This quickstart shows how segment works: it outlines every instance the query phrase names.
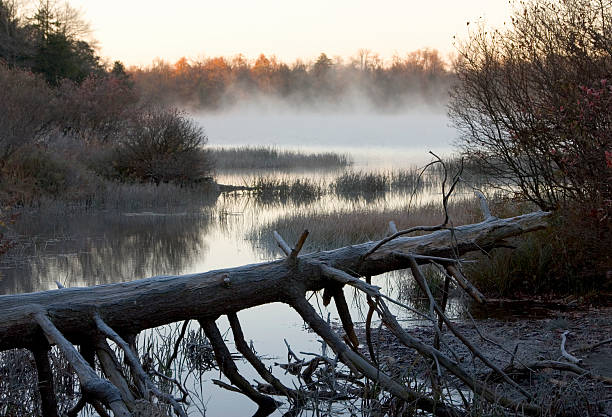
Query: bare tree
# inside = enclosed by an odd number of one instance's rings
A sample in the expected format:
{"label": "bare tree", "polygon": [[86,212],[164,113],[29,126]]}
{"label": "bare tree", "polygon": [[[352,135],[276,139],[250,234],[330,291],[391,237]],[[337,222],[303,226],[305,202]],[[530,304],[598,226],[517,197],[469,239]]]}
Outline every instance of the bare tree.
{"label": "bare tree", "polygon": [[459,56],[453,65],[459,81],[452,91],[449,112],[454,124],[462,133],[460,145],[465,154],[479,163],[503,185],[518,190],[527,198],[543,208],[552,209],[573,200],[609,209],[611,197],[612,107],[612,29],[612,2],[600,0],[533,0],[520,3],[507,30],[491,30],[479,24],[466,41],[458,45]]}

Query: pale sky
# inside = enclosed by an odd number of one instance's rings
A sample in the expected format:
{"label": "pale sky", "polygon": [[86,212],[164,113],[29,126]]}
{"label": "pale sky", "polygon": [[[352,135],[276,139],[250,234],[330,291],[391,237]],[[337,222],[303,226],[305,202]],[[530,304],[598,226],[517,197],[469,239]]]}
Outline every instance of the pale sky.
{"label": "pale sky", "polygon": [[510,7],[507,0],[428,0],[368,0],[304,0],[300,1],[286,0],[222,0],[208,1],[186,0],[69,0],[73,6],[81,9],[94,30],[93,36],[100,44],[100,55],[111,60],[121,60],[127,65],[148,65],[157,57],[173,62],[183,56],[194,58],[206,56],[232,56],[242,52],[249,59],[256,58],[260,53],[273,54],[283,61],[292,62],[299,57],[306,60],[315,58],[323,51],[329,56],[351,57],[362,47],[378,53],[385,59],[424,47],[438,48],[444,55],[453,51],[453,35],[463,38],[467,35],[466,22],[483,18],[489,24],[498,26],[509,19]]}

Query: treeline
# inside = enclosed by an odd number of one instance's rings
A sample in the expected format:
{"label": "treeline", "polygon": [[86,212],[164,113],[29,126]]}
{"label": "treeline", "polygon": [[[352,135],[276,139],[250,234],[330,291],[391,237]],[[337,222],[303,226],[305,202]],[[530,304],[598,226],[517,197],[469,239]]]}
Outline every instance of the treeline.
{"label": "treeline", "polygon": [[56,86],[66,79],[80,83],[92,74],[102,75],[104,70],[99,57],[95,52],[93,45],[83,38],[89,33],[89,25],[80,17],[80,12],[66,3],[61,4],[51,0],[39,0],[35,9],[28,14],[24,14],[25,2],[16,0],[0,0],[0,58],[8,67],[27,69],[44,77],[48,84]]}
{"label": "treeline", "polygon": [[296,61],[292,64],[283,63],[273,56],[267,57],[262,53],[255,61],[249,61],[242,54],[232,58],[218,57],[190,60],[183,57],[173,64],[160,60],[155,61],[151,66],[130,68],[129,72],[141,94],[151,101],[185,105],[195,109],[219,109],[252,99],[264,97],[278,98],[289,104],[314,107],[326,104],[364,103],[372,107],[386,110],[412,103],[444,104],[447,99],[447,92],[453,76],[445,61],[436,49],[422,49],[409,53],[405,57],[396,56],[389,62],[384,62],[376,53],[362,49],[352,58],[345,61],[337,57],[332,59],[323,53],[313,62]]}
{"label": "treeline", "polygon": [[133,81],[119,61],[107,69],[95,54],[92,44],[83,38],[88,29],[77,12],[66,5],[44,0],[28,14],[18,10],[18,1],[0,1],[0,201],[30,204],[43,196],[89,202],[111,181],[191,184],[204,178],[210,172],[210,164],[202,147],[207,142],[203,129],[176,108],[147,103],[139,94]]}

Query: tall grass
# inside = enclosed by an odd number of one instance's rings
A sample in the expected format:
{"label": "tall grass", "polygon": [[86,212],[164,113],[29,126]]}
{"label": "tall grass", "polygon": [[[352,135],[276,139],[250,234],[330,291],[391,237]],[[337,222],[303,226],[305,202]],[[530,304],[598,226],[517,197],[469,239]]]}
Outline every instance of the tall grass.
{"label": "tall grass", "polygon": [[[403,229],[419,225],[432,225],[439,224],[443,219],[443,210],[440,203],[431,203],[426,205],[414,208],[406,207],[391,209],[384,208],[380,210],[364,208],[349,210],[336,210],[329,212],[301,212],[288,214],[249,232],[248,236],[257,247],[263,248],[266,254],[272,257],[278,254],[277,249],[271,238],[273,231],[277,231],[289,242],[296,242],[303,230],[308,229],[310,233],[305,246],[305,251],[325,250],[382,238],[387,234],[389,221],[393,220],[399,229]],[[471,223],[481,220],[481,216],[477,202],[473,199],[463,199],[454,201],[449,204],[449,213],[454,225]]]}
{"label": "tall grass", "polygon": [[291,179],[272,176],[265,177],[261,176],[253,179],[247,186],[251,193],[257,198],[258,202],[266,204],[284,204],[290,201],[296,204],[308,204],[314,202],[326,193],[326,185],[322,182],[318,182],[305,178]]}
{"label": "tall grass", "polygon": [[408,169],[377,172],[372,172],[354,171],[346,172],[336,178],[329,186],[337,195],[347,199],[354,200],[363,199],[367,201],[373,200],[384,197],[385,193],[391,191],[413,192],[417,193],[428,187],[432,187],[440,182],[440,177],[437,172],[431,173],[422,173],[420,169],[412,167]]}
{"label": "tall grass", "polygon": [[386,192],[390,190],[390,176],[386,173],[346,172],[334,180],[331,186],[337,195],[349,199],[363,199],[367,201],[382,197]]}
{"label": "tall grass", "polygon": [[55,196],[43,195],[24,199],[16,210],[20,213],[26,213],[33,211],[43,214],[61,213],[92,210],[117,210],[121,211],[142,210],[165,210],[174,211],[189,208],[196,209],[213,206],[220,194],[214,184],[204,183],[187,187],[182,187],[174,184],[164,183],[157,186],[150,183],[122,183],[113,181],[97,179],[79,189],[71,190],[63,196]]}
{"label": "tall grass", "polygon": [[376,172],[347,171],[331,179],[322,178],[317,181],[307,178],[294,178],[275,175],[262,175],[253,177],[244,181],[245,190],[251,193],[262,203],[281,203],[289,201],[298,204],[305,204],[313,202],[326,195],[333,195],[351,201],[361,201],[370,202],[384,200],[390,192],[408,192],[416,194],[420,194],[427,189],[439,185],[441,179],[436,175],[421,175],[417,168],[412,169]]}
{"label": "tall grass", "polygon": [[209,148],[208,153],[218,171],[225,170],[270,169],[288,170],[293,169],[335,169],[347,167],[352,164],[351,158],[346,154],[342,154],[331,152],[310,153],[294,150],[283,150],[270,146],[242,146],[238,147],[231,147]]}

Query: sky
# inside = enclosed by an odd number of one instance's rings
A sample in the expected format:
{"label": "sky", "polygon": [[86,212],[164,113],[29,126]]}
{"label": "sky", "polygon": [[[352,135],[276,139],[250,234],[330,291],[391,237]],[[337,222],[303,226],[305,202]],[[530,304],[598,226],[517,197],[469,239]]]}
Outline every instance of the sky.
{"label": "sky", "polygon": [[100,55],[109,60],[120,60],[127,65],[149,65],[156,57],[173,62],[184,56],[190,58],[217,56],[232,56],[241,53],[251,60],[260,54],[275,55],[284,62],[292,62],[299,58],[307,60],[315,58],[323,51],[330,57],[339,56],[345,58],[355,55],[359,48],[371,49],[385,59],[425,47],[436,48],[445,55],[453,51],[453,35],[464,39],[468,34],[466,22],[483,18],[487,23],[498,26],[508,19],[511,10],[507,0],[476,0],[470,1],[448,0],[367,0],[300,0],[177,0],[171,1],[145,0],[70,0],[70,4],[82,10],[85,19],[91,23],[94,38],[98,41]]}

